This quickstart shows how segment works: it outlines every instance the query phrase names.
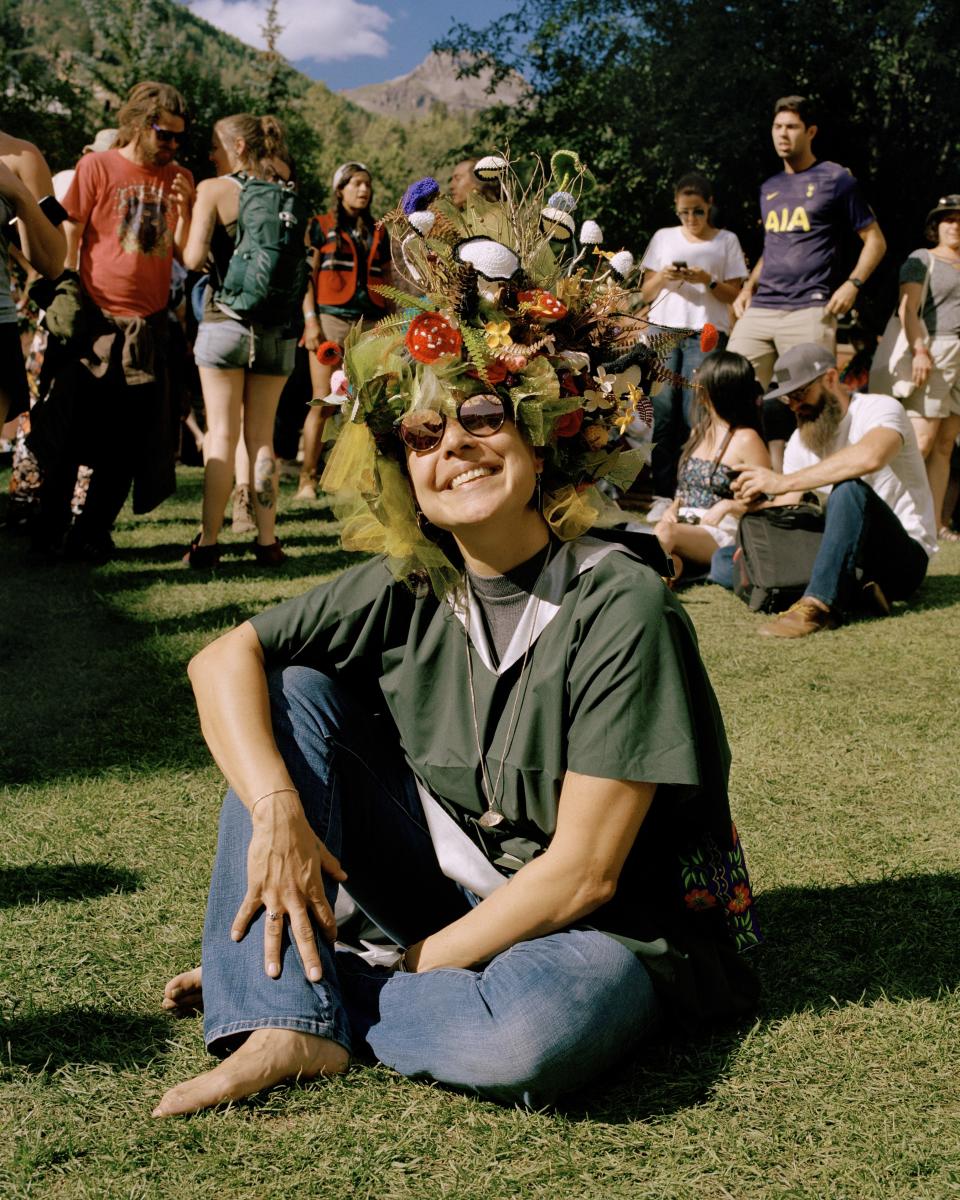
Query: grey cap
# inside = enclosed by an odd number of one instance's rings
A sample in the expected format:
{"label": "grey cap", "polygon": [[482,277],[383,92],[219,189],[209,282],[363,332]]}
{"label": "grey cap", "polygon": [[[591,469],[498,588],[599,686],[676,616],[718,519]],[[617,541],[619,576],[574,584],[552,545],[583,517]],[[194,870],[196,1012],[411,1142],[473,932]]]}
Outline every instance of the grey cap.
{"label": "grey cap", "polygon": [[778,399],[807,385],[836,366],[835,356],[828,348],[816,343],[805,343],[792,347],[783,353],[775,362],[770,390],[764,395],[764,399]]}
{"label": "grey cap", "polygon": [[92,142],[83,147],[83,153],[96,152],[103,152],[112,148],[117,140],[119,130],[114,128],[100,129],[96,134]]}

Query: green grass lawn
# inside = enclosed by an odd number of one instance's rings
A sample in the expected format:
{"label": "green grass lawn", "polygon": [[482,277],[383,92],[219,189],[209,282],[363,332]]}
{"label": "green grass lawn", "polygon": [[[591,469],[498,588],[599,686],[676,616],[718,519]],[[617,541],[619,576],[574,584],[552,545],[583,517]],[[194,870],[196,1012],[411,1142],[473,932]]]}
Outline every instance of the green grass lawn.
{"label": "green grass lawn", "polygon": [[341,570],[348,562],[325,507],[295,508],[286,484],[280,532],[291,561],[278,572],[255,567],[248,537],[225,536],[224,566],[212,577],[192,573],[178,561],[198,522],[200,471],[182,469],[179,495],[150,518],[121,517],[116,560],[99,569],[31,564],[22,540],[0,534],[1,791],[0,943],[0,1197],[401,1198],[614,1197],[698,1200],[823,1197],[857,1200],[960,1196],[960,827],[958,797],[960,547],[944,547],[915,605],[793,645],[756,638],[757,617],[716,587],[684,594],[724,711],[734,752],[733,807],[748,855],[768,942],[755,956],[766,989],[756,1024],[691,1044],[662,1045],[559,1112],[528,1115],[405,1081],[380,1068],[357,1068],[332,1083],[278,1090],[254,1101],[186,1120],[153,1122],[148,1113],[167,1086],[209,1066],[198,1020],[170,1021],[158,1009],[167,976],[196,962],[222,782],[200,738],[184,668],[190,655],[228,626]]}

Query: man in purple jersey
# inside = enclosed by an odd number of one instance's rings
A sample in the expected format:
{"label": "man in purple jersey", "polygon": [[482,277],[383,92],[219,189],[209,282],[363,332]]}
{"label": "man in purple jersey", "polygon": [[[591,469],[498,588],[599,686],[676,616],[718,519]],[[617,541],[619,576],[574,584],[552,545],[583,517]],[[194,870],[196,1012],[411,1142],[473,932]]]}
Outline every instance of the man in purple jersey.
{"label": "man in purple jersey", "polygon": [[[836,320],[854,305],[859,290],[882,259],[887,244],[872,211],[862,198],[857,182],[846,168],[828,161],[818,162],[811,149],[817,129],[809,99],[795,95],[776,100],[772,133],[774,148],[785,168],[760,185],[760,206],[764,229],[764,251],[732,306],[737,319],[727,348],[749,358],[763,387],[770,383],[775,358],[797,344],[817,343],[835,350]],[[785,442],[795,426],[788,409],[776,403],[764,407],[764,427],[776,470],[781,466]],[[844,275],[837,262],[842,241],[848,231],[855,231],[864,245],[850,275]]]}

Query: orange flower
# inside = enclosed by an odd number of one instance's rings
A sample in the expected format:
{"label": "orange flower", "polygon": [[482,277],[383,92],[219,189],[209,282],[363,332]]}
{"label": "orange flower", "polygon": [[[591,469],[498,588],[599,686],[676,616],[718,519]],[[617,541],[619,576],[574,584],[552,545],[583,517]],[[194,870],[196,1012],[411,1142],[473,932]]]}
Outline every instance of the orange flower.
{"label": "orange flower", "polygon": [[727,904],[727,909],[731,912],[737,914],[745,912],[752,905],[752,897],[749,887],[745,884],[736,884],[732,890],[733,894],[731,900]]}
{"label": "orange flower", "polygon": [[686,906],[692,910],[699,911],[708,909],[716,906],[717,900],[711,892],[704,888],[699,888],[690,890],[684,897]]}
{"label": "orange flower", "polygon": [[702,327],[700,339],[700,347],[702,352],[706,354],[716,349],[719,342],[719,334],[717,329],[713,324],[707,323]]}
{"label": "orange flower", "polygon": [[323,365],[331,367],[338,367],[342,361],[342,348],[338,343],[328,340],[323,342],[317,347],[316,356],[319,362]]}

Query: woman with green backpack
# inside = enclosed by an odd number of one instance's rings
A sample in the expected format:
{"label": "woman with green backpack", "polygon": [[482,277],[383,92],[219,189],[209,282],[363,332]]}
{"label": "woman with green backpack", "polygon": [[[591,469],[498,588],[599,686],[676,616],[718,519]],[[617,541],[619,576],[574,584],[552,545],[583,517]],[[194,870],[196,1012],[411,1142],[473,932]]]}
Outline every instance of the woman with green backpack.
{"label": "woman with green backpack", "polygon": [[278,566],[285,557],[276,536],[277,466],[273,445],[274,418],[284,382],[293,369],[295,348],[302,326],[308,272],[303,248],[308,212],[295,190],[294,173],[282,124],[274,117],[235,113],[214,126],[212,156],[224,156],[230,172],[199,184],[184,261],[189,270],[210,266],[210,281],[193,354],[199,370],[207,419],[202,527],[183,557],[186,564],[201,569],[216,567],[220,558],[218,539],[233,481],[234,452],[242,429],[250,464],[250,487],[257,530],[253,553],[261,566]]}

